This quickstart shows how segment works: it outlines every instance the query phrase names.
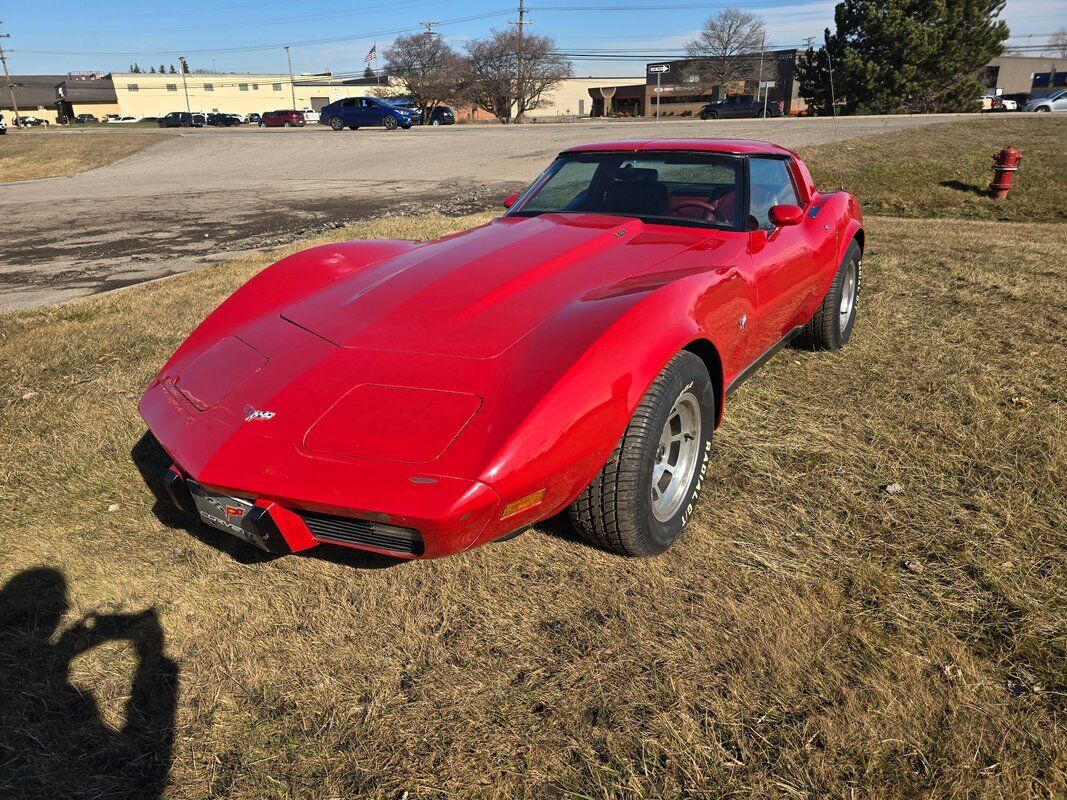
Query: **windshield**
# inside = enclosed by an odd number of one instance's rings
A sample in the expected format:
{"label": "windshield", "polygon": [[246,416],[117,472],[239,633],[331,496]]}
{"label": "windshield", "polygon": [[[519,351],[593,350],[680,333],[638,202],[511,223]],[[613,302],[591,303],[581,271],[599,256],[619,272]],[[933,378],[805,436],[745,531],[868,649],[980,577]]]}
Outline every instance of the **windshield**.
{"label": "windshield", "polygon": [[673,224],[736,228],[738,223],[742,181],[742,159],[732,156],[703,153],[628,153],[606,152],[568,155],[557,158],[508,216],[534,216],[545,213],[587,213],[636,217],[646,221]]}

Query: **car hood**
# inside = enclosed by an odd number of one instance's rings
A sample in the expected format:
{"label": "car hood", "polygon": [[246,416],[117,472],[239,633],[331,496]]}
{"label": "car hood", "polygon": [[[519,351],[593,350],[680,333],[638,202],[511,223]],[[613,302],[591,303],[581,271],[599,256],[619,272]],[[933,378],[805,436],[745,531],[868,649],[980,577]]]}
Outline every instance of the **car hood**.
{"label": "car hood", "polygon": [[576,301],[656,265],[710,238],[705,230],[646,225],[637,219],[597,215],[548,214],[529,218],[502,218],[484,226],[427,244],[339,278],[317,292],[282,309],[282,318],[340,347],[483,359],[495,357],[556,314],[566,314]]}

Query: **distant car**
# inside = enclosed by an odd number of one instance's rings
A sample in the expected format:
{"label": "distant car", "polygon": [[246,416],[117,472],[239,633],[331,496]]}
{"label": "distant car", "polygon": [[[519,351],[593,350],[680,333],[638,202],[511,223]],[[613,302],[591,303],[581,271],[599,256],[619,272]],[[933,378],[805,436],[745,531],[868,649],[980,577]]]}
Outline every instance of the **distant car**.
{"label": "distant car", "polygon": [[340,131],[345,127],[355,130],[361,127],[383,127],[389,130],[408,129],[419,119],[419,112],[413,109],[401,107],[383,99],[368,97],[343,98],[324,106],[320,113],[319,123],[328,125],[334,130]]}
{"label": "distant car", "polygon": [[251,113],[245,116],[245,121],[250,124],[255,124],[259,122],[261,118],[261,115],[257,113]]}
{"label": "distant car", "polygon": [[192,120],[192,127],[204,127],[207,123],[207,114],[200,112],[193,112],[191,116]]}
{"label": "distant car", "polygon": [[992,111],[1017,111],[1019,107],[1017,101],[1001,96],[992,98]]}
{"label": "distant car", "polygon": [[237,116],[229,114],[220,114],[216,113],[207,115],[206,124],[217,127],[233,127],[242,124],[240,120]]}
{"label": "distant car", "polygon": [[85,114],[79,114],[74,117],[74,124],[99,124],[100,120],[93,114],[83,113]]}
{"label": "distant car", "polygon": [[722,101],[709,103],[702,107],[699,113],[701,120],[738,118],[777,117],[782,116],[784,107],[783,101],[758,99],[754,95],[732,95]]}
{"label": "distant car", "polygon": [[240,114],[228,114],[228,116],[232,116],[237,120],[239,124],[245,124],[249,122],[248,115]]}
{"label": "distant car", "polygon": [[428,124],[433,126],[450,125],[455,124],[455,116],[453,110],[447,106],[436,106],[430,112]]}
{"label": "distant car", "polygon": [[171,112],[158,119],[157,124],[159,128],[189,127],[193,127],[193,119],[191,114],[187,112]]}
{"label": "distant car", "polygon": [[301,110],[301,114],[302,114],[306,123],[318,123],[320,119],[320,112],[305,108]]}
{"label": "distant car", "polygon": [[116,116],[107,118],[107,124],[126,124],[135,123],[141,121],[140,118],[133,116]]}
{"label": "distant car", "polygon": [[265,111],[258,122],[259,127],[303,127],[306,123],[302,113],[300,111],[288,110]]}
{"label": "distant car", "polygon": [[15,123],[16,127],[36,127],[41,126],[48,127],[49,121],[31,116],[20,116],[15,118]]}
{"label": "distant car", "polygon": [[0,113],[0,135],[5,135],[7,132],[7,124],[4,116]]}
{"label": "distant car", "polygon": [[1032,99],[1026,103],[1024,110],[1032,112],[1042,112],[1046,113],[1056,111],[1067,111],[1067,89],[1063,89],[1055,92],[1045,97]]}

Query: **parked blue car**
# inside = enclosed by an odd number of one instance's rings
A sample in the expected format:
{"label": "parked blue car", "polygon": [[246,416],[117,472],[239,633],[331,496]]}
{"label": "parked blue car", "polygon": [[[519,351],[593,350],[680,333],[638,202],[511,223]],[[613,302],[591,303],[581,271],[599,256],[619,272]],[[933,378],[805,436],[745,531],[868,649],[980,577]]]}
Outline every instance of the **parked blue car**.
{"label": "parked blue car", "polygon": [[399,107],[379,98],[367,97],[354,97],[336,101],[321,108],[319,122],[328,125],[334,130],[341,130],[345,127],[355,130],[361,127],[369,127],[380,126],[390,130],[410,128],[420,115],[417,110]]}

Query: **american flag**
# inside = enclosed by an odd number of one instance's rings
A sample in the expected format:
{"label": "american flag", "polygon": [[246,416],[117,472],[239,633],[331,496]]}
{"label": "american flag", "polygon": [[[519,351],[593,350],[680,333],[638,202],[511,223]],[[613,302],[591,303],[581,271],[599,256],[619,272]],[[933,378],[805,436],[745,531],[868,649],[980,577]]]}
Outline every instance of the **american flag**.
{"label": "american flag", "polygon": [[364,62],[370,62],[376,58],[376,42],[369,51],[365,57]]}

